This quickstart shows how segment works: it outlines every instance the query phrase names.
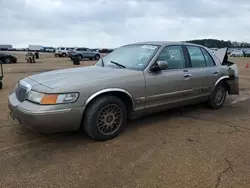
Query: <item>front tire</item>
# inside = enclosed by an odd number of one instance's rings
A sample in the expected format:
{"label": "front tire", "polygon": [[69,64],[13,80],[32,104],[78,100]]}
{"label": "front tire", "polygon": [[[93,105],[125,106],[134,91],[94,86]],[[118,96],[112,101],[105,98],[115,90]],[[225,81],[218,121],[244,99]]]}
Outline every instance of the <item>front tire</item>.
{"label": "front tire", "polygon": [[6,64],[10,64],[12,62],[11,58],[7,57],[6,59],[5,57],[5,62]]}
{"label": "front tire", "polygon": [[110,140],[111,139],[117,136],[122,130],[125,126],[127,121],[127,110],[125,104],[118,98],[114,96],[105,96],[95,99],[92,104],[88,108],[84,117],[83,125],[84,129],[88,136],[89,136],[95,140],[102,141]]}
{"label": "front tire", "polygon": [[213,109],[218,109],[222,107],[225,101],[227,94],[227,88],[225,83],[222,82],[218,84],[215,88],[213,92],[210,96],[208,102],[209,106]]}

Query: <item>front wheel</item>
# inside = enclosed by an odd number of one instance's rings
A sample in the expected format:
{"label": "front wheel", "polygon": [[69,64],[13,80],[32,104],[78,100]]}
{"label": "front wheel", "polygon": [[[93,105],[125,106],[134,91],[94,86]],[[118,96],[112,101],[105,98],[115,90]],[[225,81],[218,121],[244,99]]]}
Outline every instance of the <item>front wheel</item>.
{"label": "front wheel", "polygon": [[12,58],[7,57],[5,60],[6,65],[7,64],[10,64],[12,62],[11,59]]}
{"label": "front wheel", "polygon": [[227,94],[227,88],[225,84],[225,83],[222,82],[218,84],[215,88],[213,92],[210,96],[208,102],[209,102],[209,106],[213,109],[217,109],[222,107],[225,101]]}
{"label": "front wheel", "polygon": [[113,138],[117,136],[125,125],[127,121],[127,110],[125,104],[118,98],[114,96],[102,96],[104,97],[97,98],[91,105],[87,110],[86,115],[85,113],[83,124],[85,132],[92,138],[95,140],[101,141],[105,141]]}

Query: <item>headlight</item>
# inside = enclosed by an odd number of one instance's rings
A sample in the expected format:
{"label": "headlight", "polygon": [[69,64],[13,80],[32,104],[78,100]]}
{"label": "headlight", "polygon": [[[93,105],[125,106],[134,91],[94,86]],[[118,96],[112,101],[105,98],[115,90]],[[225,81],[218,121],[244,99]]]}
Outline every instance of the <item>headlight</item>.
{"label": "headlight", "polygon": [[34,102],[39,104],[48,105],[59,104],[74,103],[78,99],[79,95],[78,93],[74,93],[60,94],[45,94],[38,92],[34,91],[30,91],[27,96],[26,99],[32,102]]}

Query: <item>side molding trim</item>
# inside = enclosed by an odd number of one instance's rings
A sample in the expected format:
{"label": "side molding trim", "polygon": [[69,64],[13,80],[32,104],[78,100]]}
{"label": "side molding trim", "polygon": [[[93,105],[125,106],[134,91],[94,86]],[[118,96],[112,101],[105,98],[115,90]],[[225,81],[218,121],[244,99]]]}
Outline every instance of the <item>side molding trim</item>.
{"label": "side molding trim", "polygon": [[228,76],[223,76],[219,78],[216,82],[214,86],[212,91],[214,91],[215,88],[217,84],[221,81],[225,79],[228,79],[230,77]]}
{"label": "side molding trim", "polygon": [[108,89],[104,89],[97,92],[91,95],[86,101],[84,105],[85,108],[95,97],[96,97],[102,94],[110,92],[120,92],[124,93],[128,95],[132,101],[133,105],[133,109],[135,109],[136,105],[135,106],[135,102],[131,94],[125,90],[124,89],[116,88],[110,88]]}

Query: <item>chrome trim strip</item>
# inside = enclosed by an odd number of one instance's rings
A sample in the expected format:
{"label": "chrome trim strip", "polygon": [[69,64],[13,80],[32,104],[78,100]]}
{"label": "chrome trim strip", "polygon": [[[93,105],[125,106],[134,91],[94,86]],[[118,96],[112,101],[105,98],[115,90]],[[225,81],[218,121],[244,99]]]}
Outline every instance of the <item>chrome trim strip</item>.
{"label": "chrome trim strip", "polygon": [[219,78],[216,82],[214,86],[216,86],[221,80],[229,78],[229,76],[223,76]]}
{"label": "chrome trim strip", "polygon": [[135,99],[137,105],[138,104],[143,104],[145,102],[146,98],[147,97],[140,97]]}
{"label": "chrome trim strip", "polygon": [[175,96],[180,96],[185,94],[192,93],[196,90],[192,89],[188,89],[190,90],[185,90],[173,92],[160,94],[156,95],[148,96],[147,101],[148,102],[154,101],[157,100],[161,100],[165,98],[169,98]]}
{"label": "chrome trim strip", "polygon": [[108,89],[104,89],[97,92],[91,95],[86,101],[84,105],[85,106],[91,102],[94,98],[101,94],[105,93],[112,92],[116,91],[125,93],[126,94],[131,98],[133,105],[133,109],[135,109],[136,105],[134,100],[131,94],[125,90],[124,89],[116,88],[110,88]]}
{"label": "chrome trim strip", "polygon": [[68,112],[72,110],[70,107],[70,109],[66,109],[54,110],[44,111],[36,112],[27,110],[18,106],[17,105],[17,110],[18,110],[24,113],[29,114],[43,115],[50,114],[59,113],[63,113]]}
{"label": "chrome trim strip", "polygon": [[212,92],[213,92],[216,86],[221,80],[225,79],[229,79],[229,76],[223,76],[219,78],[216,82],[212,90]]}

